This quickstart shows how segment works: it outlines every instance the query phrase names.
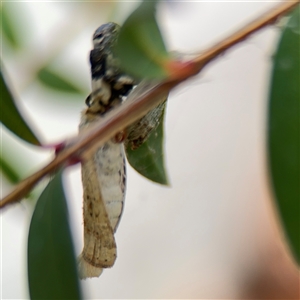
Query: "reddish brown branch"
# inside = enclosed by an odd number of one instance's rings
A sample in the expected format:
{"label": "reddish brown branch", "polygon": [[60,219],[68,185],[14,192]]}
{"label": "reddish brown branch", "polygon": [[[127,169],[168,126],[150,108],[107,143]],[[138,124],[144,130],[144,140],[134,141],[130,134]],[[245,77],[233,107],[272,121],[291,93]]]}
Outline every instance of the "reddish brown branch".
{"label": "reddish brown branch", "polygon": [[143,92],[125,103],[115,110],[108,114],[104,120],[100,122],[93,128],[66,142],[68,146],[63,150],[47,165],[43,168],[19,183],[11,193],[1,200],[0,205],[0,209],[9,204],[15,202],[23,198],[42,178],[51,173],[68,161],[74,155],[80,155],[85,156],[94,147],[104,143],[121,129],[126,127],[143,116],[151,109],[158,105],[168,91],[180,83],[200,72],[206,65],[228,49],[244,40],[255,32],[268,25],[273,23],[297,5],[300,1],[291,1],[279,5],[270,11],[223,40],[205,51],[189,63],[193,68],[187,68],[178,76],[174,76],[170,79],[160,83],[154,84],[149,88],[145,88]]}

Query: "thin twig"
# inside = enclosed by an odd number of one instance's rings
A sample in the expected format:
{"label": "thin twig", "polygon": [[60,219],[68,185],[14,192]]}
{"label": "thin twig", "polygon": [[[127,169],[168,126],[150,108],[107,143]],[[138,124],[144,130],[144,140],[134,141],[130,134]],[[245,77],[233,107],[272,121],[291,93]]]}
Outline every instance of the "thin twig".
{"label": "thin twig", "polygon": [[21,199],[45,176],[53,172],[67,162],[71,157],[78,156],[83,156],[94,147],[104,143],[122,129],[139,119],[149,111],[160,103],[165,98],[161,97],[180,83],[200,72],[206,65],[228,49],[244,40],[255,32],[268,25],[273,23],[299,4],[299,0],[295,1],[282,3],[265,14],[215,45],[205,51],[190,62],[193,67],[188,69],[178,77],[173,77],[163,82],[153,84],[138,95],[135,95],[130,101],[126,101],[119,107],[110,113],[102,120],[89,130],[66,142],[68,146],[63,150],[46,166],[17,184],[14,190],[0,202],[0,208],[17,201]]}

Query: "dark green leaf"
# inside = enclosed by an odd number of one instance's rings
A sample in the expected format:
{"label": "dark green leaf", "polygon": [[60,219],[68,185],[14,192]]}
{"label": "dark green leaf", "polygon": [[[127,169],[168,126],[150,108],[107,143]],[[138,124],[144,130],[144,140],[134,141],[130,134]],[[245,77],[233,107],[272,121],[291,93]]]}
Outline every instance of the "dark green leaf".
{"label": "dark green leaf", "polygon": [[68,219],[69,219],[67,206],[62,184],[62,172],[60,171],[50,182],[41,195],[36,205],[31,221],[28,240],[28,274],[30,295],[31,299],[81,299],[81,294],[77,271],[72,239]]}
{"label": "dark green leaf", "polygon": [[1,12],[1,19],[2,19],[1,23],[1,27],[4,34],[7,39],[12,47],[18,49],[16,48],[20,48],[19,40],[18,37],[15,24],[14,23],[12,14],[8,11],[7,6],[5,3],[2,3]]}
{"label": "dark green leaf", "polygon": [[269,134],[268,141],[271,176],[277,205],[286,235],[296,259],[300,264],[300,216],[299,212],[300,202],[299,192],[300,182],[299,178],[300,170],[299,160],[300,148],[299,140],[300,134],[299,122],[300,118],[299,110],[300,98],[300,23],[299,6],[292,14],[286,26],[283,31],[274,59],[273,71],[271,85],[269,109]]}
{"label": "dark green leaf", "polygon": [[121,28],[116,49],[116,54],[120,59],[122,68],[129,73],[140,78],[164,78],[169,74],[164,67],[166,62],[168,61],[168,55],[157,23],[155,17],[155,8],[157,1],[143,1],[139,7],[130,15]]}
{"label": "dark green leaf", "polygon": [[47,67],[45,67],[38,72],[37,77],[43,84],[52,89],[54,89],[62,92],[75,93],[81,93],[83,92],[65,78],[53,71],[52,71]]}
{"label": "dark green leaf", "polygon": [[162,184],[167,185],[168,183],[167,177],[164,165],[163,140],[163,134],[164,108],[160,114],[159,125],[151,133],[147,140],[138,148],[134,150],[131,149],[131,144],[127,144],[126,151],[127,159],[131,166],[138,172],[145,177],[155,182]]}
{"label": "dark green leaf", "polygon": [[37,145],[41,145],[38,139],[27,124],[21,115],[18,110],[15,102],[8,86],[4,79],[2,68],[1,71],[1,81],[0,85],[1,91],[0,105],[1,109],[0,120],[6,127],[19,137],[24,140],[32,144]]}
{"label": "dark green leaf", "polygon": [[15,183],[19,182],[21,178],[20,176],[8,162],[4,159],[2,155],[0,157],[0,164],[1,170],[3,173],[11,183]]}

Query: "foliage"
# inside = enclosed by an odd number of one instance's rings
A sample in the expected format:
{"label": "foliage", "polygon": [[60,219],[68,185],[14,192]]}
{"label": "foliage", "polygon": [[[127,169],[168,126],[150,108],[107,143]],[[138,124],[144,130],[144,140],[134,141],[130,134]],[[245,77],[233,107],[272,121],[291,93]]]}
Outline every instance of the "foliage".
{"label": "foliage", "polygon": [[7,84],[4,79],[3,74],[3,67],[1,62],[1,80],[0,84],[1,92],[1,100],[0,104],[3,111],[0,116],[1,123],[5,125],[8,129],[20,138],[26,141],[35,145],[42,145],[38,139],[35,135],[30,127],[19,111],[16,104],[16,100],[14,99],[12,94]]}
{"label": "foliage", "polygon": [[55,72],[51,70],[47,67],[43,67],[37,74],[37,77],[39,81],[43,83],[46,86],[52,89],[63,92],[74,93],[81,93],[83,92],[79,89],[73,84],[68,80]]}
{"label": "foliage", "polygon": [[[81,299],[81,293],[77,273],[71,233],[68,221],[68,211],[62,183],[62,175],[61,170],[50,182],[38,200],[31,221],[28,239],[28,276],[30,295],[32,299]],[[164,57],[167,53],[154,16],[155,3],[145,2],[129,17],[129,26],[125,25],[120,37],[122,44],[119,49],[131,47],[139,50],[139,62],[144,65],[143,74],[152,77],[164,73],[162,65],[155,65],[156,55]],[[159,121],[159,125],[152,133],[148,140],[137,150],[128,150],[128,158],[136,170],[151,180],[167,184],[163,161],[163,111]],[[41,145],[19,111],[8,85],[1,74],[2,89],[4,93],[0,103],[6,114],[1,114],[1,122],[15,134],[25,141],[38,145]],[[82,93],[76,86],[55,72],[47,65],[36,73],[36,78],[47,87],[61,92]],[[142,32],[144,37],[154,36],[158,50],[146,43],[140,50],[139,39],[127,41],[128,30],[135,34],[134,28],[128,28],[133,19],[137,18],[141,12],[147,17],[148,22],[140,24],[147,24]],[[5,160],[1,158],[1,170],[13,183],[21,178]],[[8,26],[11,22],[6,22],[7,26],[2,28],[13,43],[12,34],[13,30]],[[149,58],[148,48],[154,51]]]}
{"label": "foliage", "polygon": [[163,103],[163,109],[159,117],[158,126],[152,131],[150,135],[147,139],[141,146],[134,150],[129,146],[126,147],[126,153],[128,161],[133,168],[139,173],[148,179],[161,184],[167,185],[168,183],[166,172],[164,165],[164,161],[163,144],[164,140],[163,137],[163,129],[165,110],[165,103]]}
{"label": "foliage", "polygon": [[156,1],[143,1],[139,7],[130,15],[122,26],[116,49],[116,54],[120,59],[122,68],[129,73],[139,78],[164,78],[168,75],[167,71],[164,67],[169,57],[157,23],[155,19],[155,15]]}
{"label": "foliage", "polygon": [[28,239],[28,275],[29,287],[31,299],[81,299],[81,293],[76,268],[76,261],[68,218],[68,210],[62,183],[62,171],[59,171],[45,189],[39,198],[34,211],[31,222]]}
{"label": "foliage", "polygon": [[299,109],[300,93],[300,32],[300,10],[299,6],[293,13],[283,30],[282,34],[274,59],[273,69],[270,93],[268,143],[269,151],[270,173],[275,194],[275,198],[284,229],[294,255],[299,265],[300,263],[300,231],[299,204],[300,186],[299,187],[300,165],[299,157],[300,149],[299,141],[300,131],[299,125],[300,115]]}
{"label": "foliage", "polygon": [[[300,257],[299,228],[299,164],[299,95],[299,22],[299,8],[294,13],[284,29],[274,60],[274,66],[270,90],[269,123],[269,132],[270,175],[272,179],[278,207],[289,242],[298,261]],[[58,172],[43,192],[38,201],[32,218],[28,240],[28,274],[31,299],[78,299],[82,297],[77,276],[75,259],[71,234],[68,219],[68,211],[62,184],[62,173]],[[165,64],[169,58],[155,18],[155,6],[157,1],[144,1],[129,17],[125,22],[121,31],[119,43],[116,50],[120,57],[123,67],[131,73],[138,77],[159,78],[166,78],[169,74]],[[138,172],[150,179],[167,185],[166,173],[163,164],[163,122],[164,114],[162,114],[159,125],[146,142],[137,150],[127,149],[127,154],[132,164]],[[19,111],[8,84],[1,71],[1,88],[2,92],[1,103],[1,122],[12,132],[23,140],[36,145],[41,144]],[[46,67],[37,74],[37,78],[49,87],[63,92],[82,93],[76,86]],[[9,21],[5,14],[5,25],[2,29],[12,45],[18,45]],[[1,170],[14,182],[20,178],[1,157]]]}

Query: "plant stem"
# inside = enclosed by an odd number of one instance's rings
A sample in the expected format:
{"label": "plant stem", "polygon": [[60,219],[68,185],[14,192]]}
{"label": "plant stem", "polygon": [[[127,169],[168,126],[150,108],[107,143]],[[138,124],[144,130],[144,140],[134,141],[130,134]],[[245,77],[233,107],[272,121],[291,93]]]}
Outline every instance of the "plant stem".
{"label": "plant stem", "polygon": [[186,70],[179,76],[174,76],[162,82],[155,83],[145,87],[144,91],[125,102],[119,107],[110,113],[102,120],[89,130],[65,142],[65,148],[46,166],[17,184],[12,192],[1,200],[0,204],[0,208],[20,200],[45,176],[54,172],[60,167],[65,164],[73,157],[79,156],[83,159],[89,155],[94,149],[107,141],[119,131],[141,118],[150,110],[157,106],[164,98],[162,96],[180,83],[197,74],[208,64],[228,49],[241,42],[254,33],[268,25],[272,24],[300,3],[296,1],[285,2],[272,9],[268,12],[208,49],[194,59],[189,62],[193,67]]}

